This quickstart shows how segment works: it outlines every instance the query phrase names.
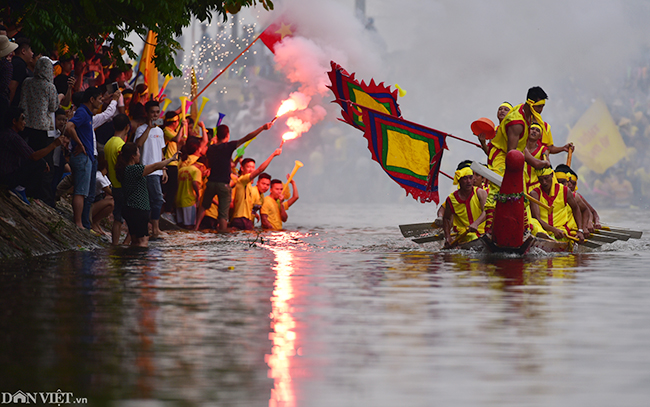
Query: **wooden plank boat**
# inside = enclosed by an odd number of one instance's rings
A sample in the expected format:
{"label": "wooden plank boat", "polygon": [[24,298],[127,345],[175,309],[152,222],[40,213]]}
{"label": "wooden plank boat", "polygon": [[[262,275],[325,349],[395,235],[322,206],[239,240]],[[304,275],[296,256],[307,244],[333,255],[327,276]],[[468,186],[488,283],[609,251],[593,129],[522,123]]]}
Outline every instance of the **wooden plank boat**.
{"label": "wooden plank boat", "polygon": [[[492,253],[510,253],[524,255],[534,248],[550,253],[557,252],[572,252],[577,244],[573,242],[558,241],[551,239],[544,239],[532,236],[524,225],[524,202],[521,198],[523,189],[523,168],[524,158],[521,152],[514,150],[509,152],[506,157],[506,172],[503,178],[481,166],[476,168],[484,176],[493,182],[501,185],[501,193],[510,196],[519,195],[519,198],[497,203],[494,213],[492,236],[484,235],[473,241],[456,245],[452,244],[452,248],[480,250]],[[414,242],[419,244],[436,241],[445,241],[444,233],[439,219],[431,223],[427,222],[407,225],[400,225],[400,229],[404,237],[412,238]],[[598,248],[603,244],[612,243],[618,240],[626,241],[631,238],[641,238],[641,231],[604,226],[579,245],[591,249]],[[457,235],[457,240],[463,237]]]}

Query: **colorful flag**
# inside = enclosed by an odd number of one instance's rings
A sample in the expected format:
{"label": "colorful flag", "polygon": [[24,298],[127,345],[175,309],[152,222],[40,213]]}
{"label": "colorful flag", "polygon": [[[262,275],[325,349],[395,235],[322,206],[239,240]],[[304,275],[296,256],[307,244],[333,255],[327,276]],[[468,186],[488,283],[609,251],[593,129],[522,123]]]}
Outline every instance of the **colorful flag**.
{"label": "colorful flag", "polygon": [[361,107],[363,124],[365,129],[364,136],[368,141],[368,147],[372,154],[373,160],[377,161],[390,177],[415,198],[423,202],[432,202],[439,203],[438,186],[438,176],[447,134],[402,119],[393,115],[370,109]]}
{"label": "colorful flag", "polygon": [[288,36],[293,36],[296,28],[293,24],[287,22],[286,18],[282,17],[272,24],[265,30],[261,33],[259,37],[266,46],[274,53],[276,44],[281,41]]}
{"label": "colorful flag", "polygon": [[332,71],[327,72],[333,86],[328,86],[332,91],[336,97],[336,101],[341,106],[342,110],[343,121],[363,131],[364,127],[363,121],[360,112],[346,101],[350,101],[357,104],[392,116],[401,117],[401,112],[397,103],[398,92],[397,89],[391,91],[389,87],[384,86],[383,82],[377,85],[372,78],[370,84],[360,83],[355,79],[355,73],[350,74],[344,70],[341,66],[332,61],[331,62]]}
{"label": "colorful flag", "polygon": [[574,156],[578,158],[586,167],[597,173],[601,174],[620,160],[626,156],[626,146],[612,117],[605,103],[602,99],[597,99],[572,128],[567,140],[574,143],[575,147]]}
{"label": "colorful flag", "polygon": [[144,78],[144,82],[148,88],[146,92],[155,96],[159,93],[158,78],[158,71],[153,61],[155,48],[157,43],[157,36],[153,31],[149,30],[145,43],[142,54],[139,67],[139,72],[141,72]]}

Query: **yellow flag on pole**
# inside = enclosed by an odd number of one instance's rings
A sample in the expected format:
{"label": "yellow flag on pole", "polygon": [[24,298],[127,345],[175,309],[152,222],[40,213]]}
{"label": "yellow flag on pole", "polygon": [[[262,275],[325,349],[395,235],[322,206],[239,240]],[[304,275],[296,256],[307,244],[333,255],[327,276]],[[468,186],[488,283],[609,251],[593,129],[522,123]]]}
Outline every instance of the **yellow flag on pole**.
{"label": "yellow flag on pole", "polygon": [[148,88],[147,93],[155,95],[158,95],[159,91],[158,78],[158,71],[152,59],[155,55],[154,51],[157,43],[157,36],[153,31],[149,30],[146,40],[141,59],[139,70],[143,75],[144,81]]}
{"label": "yellow flag on pole", "polygon": [[592,105],[582,116],[570,131],[568,141],[574,143],[575,147],[574,155],[588,168],[597,173],[601,174],[620,160],[626,156],[626,146],[614,121],[606,105],[602,99],[598,99]]}

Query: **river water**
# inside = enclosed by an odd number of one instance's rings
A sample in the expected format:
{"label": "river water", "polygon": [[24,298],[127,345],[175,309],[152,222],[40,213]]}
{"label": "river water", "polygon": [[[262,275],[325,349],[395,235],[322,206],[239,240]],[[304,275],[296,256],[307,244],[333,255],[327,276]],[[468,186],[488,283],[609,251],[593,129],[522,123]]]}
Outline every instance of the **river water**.
{"label": "river water", "polygon": [[[396,225],[433,220],[433,213],[423,214],[422,205],[302,205],[290,210],[289,231],[261,235],[240,233],[224,236],[191,232],[170,234],[144,251],[125,248],[72,252],[0,264],[0,392],[5,402],[19,390],[29,394],[61,391],[90,405],[125,406],[640,406],[650,405],[650,241],[646,238],[611,244],[589,253],[550,256],[539,253],[525,257],[493,257],[464,252],[440,252],[435,245],[419,246],[402,237]],[[650,231],[646,214],[605,212],[602,218],[617,226]]]}

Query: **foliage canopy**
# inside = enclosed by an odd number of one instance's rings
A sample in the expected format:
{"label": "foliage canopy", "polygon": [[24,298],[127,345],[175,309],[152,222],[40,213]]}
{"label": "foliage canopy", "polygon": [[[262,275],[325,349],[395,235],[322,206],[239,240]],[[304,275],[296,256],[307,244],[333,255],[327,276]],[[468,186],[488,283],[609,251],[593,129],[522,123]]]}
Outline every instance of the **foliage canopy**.
{"label": "foliage canopy", "polygon": [[236,13],[243,7],[254,7],[258,2],[267,10],[273,10],[272,0],[29,0],[9,0],[0,10],[4,24],[9,27],[19,27],[24,35],[30,39],[32,47],[36,52],[45,52],[55,49],[61,49],[64,44],[69,54],[92,55],[95,49],[95,45],[109,42],[112,55],[118,55],[122,49],[133,59],[139,57],[127,38],[131,33],[135,33],[145,40],[149,29],[157,33],[157,41],[155,63],[160,73],[180,76],[181,72],[174,62],[174,56],[181,46],[174,38],[180,36],[183,28],[189,26],[193,18],[210,22],[214,16],[220,16],[227,22],[227,13]]}

